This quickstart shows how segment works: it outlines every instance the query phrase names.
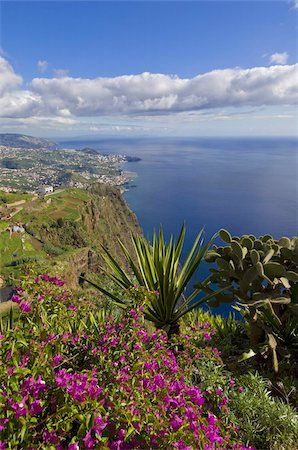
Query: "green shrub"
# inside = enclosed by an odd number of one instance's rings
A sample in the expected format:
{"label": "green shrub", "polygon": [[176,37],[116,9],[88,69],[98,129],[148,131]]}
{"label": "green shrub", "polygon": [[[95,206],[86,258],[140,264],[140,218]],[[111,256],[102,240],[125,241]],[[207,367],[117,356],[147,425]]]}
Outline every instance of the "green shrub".
{"label": "green shrub", "polygon": [[[268,234],[257,239],[254,235],[237,236],[233,237],[225,230],[220,230],[219,234],[221,238],[227,244],[224,248],[215,246],[207,253],[206,260],[210,262],[216,262],[216,267],[211,269],[210,282],[225,290],[225,293],[214,293],[215,299],[214,304],[239,301],[240,311],[249,325],[251,349],[247,356],[252,356],[258,353],[264,357],[271,360],[274,371],[278,372],[280,359],[295,361],[297,356],[298,340],[298,237],[291,239],[284,237],[276,241]],[[204,287],[209,295],[212,291],[211,287],[202,286],[199,282],[197,287]]]}
{"label": "green shrub", "polygon": [[14,329],[8,328],[0,338],[0,382],[0,448],[12,450],[19,449],[64,449],[68,450],[85,449],[151,449],[204,450],[208,448],[220,450],[249,450],[238,442],[233,423],[224,419],[226,405],[222,404],[222,397],[204,391],[186,379],[190,361],[213,361],[215,365],[219,364],[218,352],[208,347],[207,328],[195,329],[196,339],[191,343],[188,336],[179,336],[183,349],[179,350],[174,342],[169,343],[165,333],[161,330],[150,332],[143,326],[143,314],[131,309],[116,323],[113,318],[101,317],[92,313],[88,307],[74,305],[71,293],[59,278],[43,274],[33,279],[26,279],[13,297],[13,301],[19,304],[21,314]]}
{"label": "green shrub", "polygon": [[247,444],[253,445],[259,450],[296,450],[298,441],[298,414],[294,409],[280,400],[271,398],[268,388],[268,383],[260,376],[256,374],[248,374],[240,377],[239,381],[244,389],[243,395],[239,395],[231,398],[230,408],[237,418],[239,429],[238,433],[242,440]]}
{"label": "green shrub", "polygon": [[[272,385],[270,381],[257,374],[250,373],[245,375],[235,376],[217,359],[205,358],[202,352],[200,359],[193,358],[189,364],[186,379],[190,382],[198,386],[208,395],[209,406],[213,413],[227,423],[231,422],[235,424],[242,442],[259,450],[297,450],[296,444],[298,440],[298,415],[297,410],[284,402],[273,397],[269,389]],[[189,338],[183,349],[189,354],[194,354],[191,349],[195,347],[202,351],[203,345],[201,328],[191,330],[187,333]],[[201,324],[205,330],[205,349],[217,338],[208,340],[208,334],[214,337],[214,329],[206,322]]]}
{"label": "green shrub", "polygon": [[58,256],[63,254],[64,252],[64,250],[63,249],[52,244],[51,242],[47,241],[43,243],[43,250],[47,253],[53,256]]}

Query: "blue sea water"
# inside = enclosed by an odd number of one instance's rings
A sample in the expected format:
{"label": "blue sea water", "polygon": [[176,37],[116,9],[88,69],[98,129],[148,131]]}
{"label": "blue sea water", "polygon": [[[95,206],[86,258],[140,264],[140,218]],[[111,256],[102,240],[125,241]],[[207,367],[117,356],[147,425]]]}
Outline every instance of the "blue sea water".
{"label": "blue sea water", "polygon": [[[80,148],[87,145],[104,153],[121,153],[140,157],[141,161],[125,164],[124,170],[136,172],[137,176],[133,181],[133,185],[125,195],[128,204],[136,214],[146,236],[152,236],[152,231],[162,226],[167,237],[171,234],[177,235],[184,221],[187,231],[185,250],[189,249],[199,230],[204,226],[206,240],[221,228],[227,228],[232,235],[251,234],[259,235],[271,234],[276,238],[283,236],[293,236],[298,234],[298,141],[293,138],[286,139],[220,138],[166,139],[151,139],[103,139],[99,141],[81,141],[63,142],[64,146]],[[209,270],[203,267],[202,278]]]}

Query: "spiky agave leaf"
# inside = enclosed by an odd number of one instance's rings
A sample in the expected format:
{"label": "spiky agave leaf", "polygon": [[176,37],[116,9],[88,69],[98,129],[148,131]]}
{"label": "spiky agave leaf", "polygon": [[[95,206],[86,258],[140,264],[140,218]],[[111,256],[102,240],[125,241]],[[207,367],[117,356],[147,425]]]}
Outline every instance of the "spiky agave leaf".
{"label": "spiky agave leaf", "polygon": [[[203,245],[203,228],[198,234],[184,264],[180,263],[185,237],[185,228],[183,224],[176,242],[172,236],[166,245],[161,227],[158,234],[154,232],[152,244],[148,241],[139,236],[131,236],[134,252],[134,257],[120,240],[119,242],[121,249],[131,271],[131,275],[127,274],[120,266],[107,249],[103,247],[103,257],[109,270],[105,271],[109,278],[125,291],[135,285],[135,281],[149,291],[158,291],[159,295],[155,298],[150,299],[150,303],[145,310],[145,317],[159,327],[167,327],[178,322],[182,316],[200,304],[208,301],[215,295],[224,291],[225,289],[209,293],[205,297],[195,301],[202,289],[197,288],[185,299],[184,294],[185,288],[195,273],[205,256],[215,237]],[[93,283],[89,283],[123,307],[125,303],[122,299]],[[202,285],[207,284],[203,281]]]}

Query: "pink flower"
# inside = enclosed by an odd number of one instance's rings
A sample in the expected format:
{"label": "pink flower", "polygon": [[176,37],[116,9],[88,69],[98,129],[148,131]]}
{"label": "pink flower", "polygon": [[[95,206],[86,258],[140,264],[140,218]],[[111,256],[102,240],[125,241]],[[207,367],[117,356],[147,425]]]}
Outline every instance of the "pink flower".
{"label": "pink flower", "polygon": [[208,412],[208,418],[207,418],[209,426],[210,425],[215,425],[217,421],[216,415],[215,417],[212,413]]}
{"label": "pink flower", "polygon": [[160,374],[156,374],[153,378],[153,380],[154,384],[161,388],[163,388],[165,384],[165,380],[163,378]]}
{"label": "pink flower", "polygon": [[74,444],[70,444],[68,447],[68,450],[79,450],[79,446],[78,443],[72,443]]}
{"label": "pink flower", "polygon": [[35,381],[34,377],[30,377],[25,379],[22,384],[21,389],[24,394],[28,394],[34,397],[38,397],[41,392],[47,389],[46,383],[45,382],[41,376],[38,376],[36,380]]}
{"label": "pink flower", "polygon": [[223,393],[222,389],[220,388],[216,388],[216,390],[215,391],[217,395],[221,397]]}
{"label": "pink flower", "polygon": [[20,305],[20,309],[23,313],[27,313],[31,312],[31,306],[29,302],[25,301],[23,301]]}
{"label": "pink flower", "polygon": [[171,428],[175,431],[179,429],[182,425],[183,422],[182,419],[177,416],[176,415],[175,419],[173,419],[170,423]]}
{"label": "pink flower", "polygon": [[[7,418],[0,418],[0,432],[3,431],[6,425],[9,421],[9,419]],[[1,447],[0,449],[1,450]]]}
{"label": "pink flower", "polygon": [[68,310],[77,312],[78,311],[78,307],[74,305],[69,305],[68,308]]}
{"label": "pink flower", "polygon": [[174,447],[178,450],[193,450],[193,447],[191,446],[187,446],[184,441],[180,440],[176,442],[173,444],[173,448]]}
{"label": "pink flower", "polygon": [[85,445],[85,449],[94,449],[96,442],[96,440],[92,437],[91,432],[90,430],[85,436],[83,439],[84,445]]}
{"label": "pink flower", "polygon": [[52,359],[51,366],[54,367],[58,366],[63,360],[63,358],[59,353],[55,355]]}
{"label": "pink flower", "polygon": [[32,402],[30,406],[29,411],[32,416],[34,416],[42,413],[42,409],[41,402],[40,400],[36,400]]}
{"label": "pink flower", "polygon": [[43,433],[43,438],[44,442],[53,444],[57,444],[59,443],[59,439],[57,435],[56,431],[52,431],[46,430]]}
{"label": "pink flower", "polygon": [[203,332],[202,334],[205,340],[210,341],[211,340],[211,336],[209,332]]}
{"label": "pink flower", "polygon": [[5,442],[1,441],[0,442],[0,450],[5,450],[7,448],[7,444]]}
{"label": "pink flower", "polygon": [[26,416],[28,413],[28,409],[27,411],[25,400],[24,400],[20,402],[13,402],[11,403],[11,407],[15,413],[17,419],[18,418],[24,416]]}
{"label": "pink flower", "polygon": [[148,388],[150,384],[150,380],[148,378],[144,378],[142,381],[143,387],[144,389]]}
{"label": "pink flower", "polygon": [[96,416],[94,420],[93,429],[94,430],[96,434],[100,435],[102,432],[106,427],[108,423],[108,422],[101,418],[103,417],[100,416]]}
{"label": "pink flower", "polygon": [[209,440],[211,443],[220,442],[222,441],[222,439],[218,433],[217,431],[207,431],[207,436]]}
{"label": "pink flower", "polygon": [[16,294],[13,294],[11,298],[11,301],[19,304],[21,303],[21,299],[20,295]]}

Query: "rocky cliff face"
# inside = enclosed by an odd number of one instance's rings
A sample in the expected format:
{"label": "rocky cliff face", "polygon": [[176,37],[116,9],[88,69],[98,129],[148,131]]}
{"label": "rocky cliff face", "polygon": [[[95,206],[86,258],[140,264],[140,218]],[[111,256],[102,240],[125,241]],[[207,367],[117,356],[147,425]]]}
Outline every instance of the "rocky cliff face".
{"label": "rocky cliff face", "polygon": [[125,264],[118,240],[122,241],[126,247],[132,250],[131,233],[136,234],[141,232],[136,216],[129,208],[118,189],[102,184],[94,184],[88,190],[83,201],[77,204],[78,219],[71,220],[60,217],[50,223],[30,224],[30,227],[41,241],[47,243],[47,247],[55,253],[55,249],[63,249],[62,254],[52,255],[51,260],[52,267],[65,278],[69,285],[73,288],[77,286],[81,274],[86,275],[91,272],[100,273],[104,262],[101,256],[103,246],[108,249],[117,260]]}

